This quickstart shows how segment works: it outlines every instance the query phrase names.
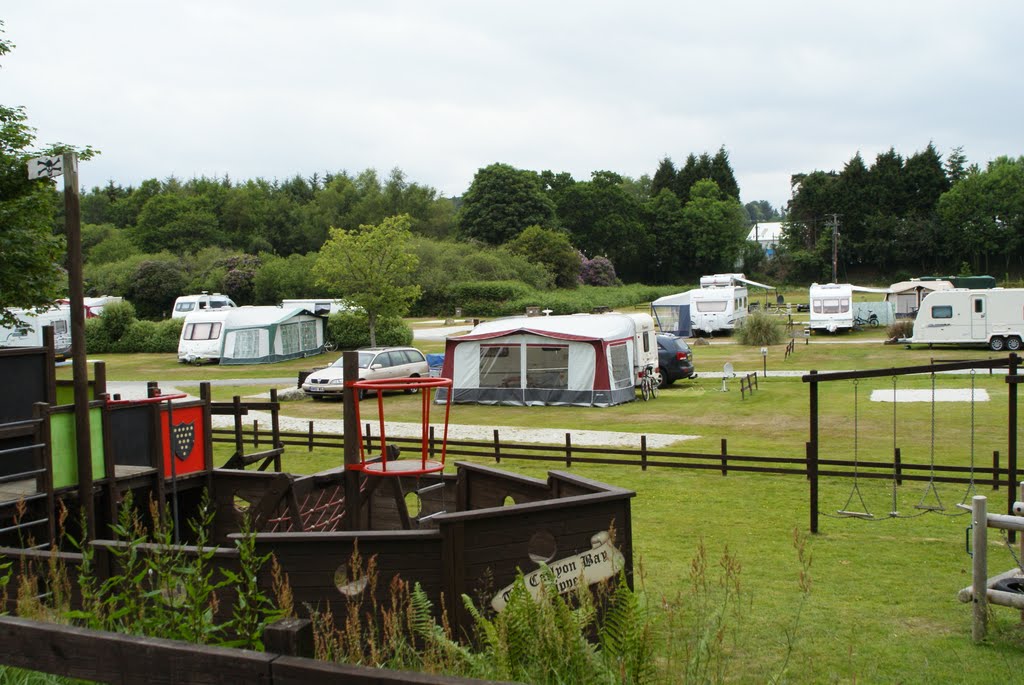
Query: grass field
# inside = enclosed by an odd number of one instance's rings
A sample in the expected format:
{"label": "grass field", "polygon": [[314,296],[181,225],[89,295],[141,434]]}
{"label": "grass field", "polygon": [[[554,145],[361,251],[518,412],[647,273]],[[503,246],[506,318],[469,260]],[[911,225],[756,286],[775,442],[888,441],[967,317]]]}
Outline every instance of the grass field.
{"label": "grass field", "polygon": [[[668,621],[677,595],[689,586],[691,561],[703,543],[713,564],[728,550],[742,563],[741,583],[745,604],[731,619],[724,681],[746,683],[1018,683],[1024,674],[1024,632],[1018,611],[993,606],[988,641],[976,647],[971,640],[971,606],[956,601],[956,591],[970,583],[971,560],[964,550],[968,516],[957,516],[953,505],[966,495],[965,486],[936,485],[946,511],[896,519],[883,517],[891,509],[892,481],[863,479],[857,484],[876,520],[824,517],[820,533],[807,539],[813,583],[806,601],[797,582],[802,568],[794,548],[794,531],[807,532],[809,523],[808,488],[804,478],[659,469],[580,465],[572,471],[637,491],[633,504],[633,541],[644,591],[656,615]],[[763,368],[759,350],[715,342],[694,347],[699,378],[666,388],[654,402],[636,402],[609,408],[455,406],[451,422],[496,426],[546,427],[688,434],[701,436],[676,448],[717,454],[721,438],[728,439],[730,453],[802,458],[808,435],[808,387],[799,377],[772,376],[773,371],[887,368],[926,364],[931,359],[986,359],[992,354],[982,350],[906,350],[901,346],[865,342],[882,336],[868,331],[848,336],[817,336],[784,361],[782,345],[769,350],[767,376],[753,395],[741,400],[737,379],[727,381],[729,392],[722,392],[721,366],[729,361],[742,373]],[[821,455],[890,460],[894,444],[902,449],[904,462],[967,465],[973,457],[980,464],[990,464],[993,449],[1005,454],[1007,438],[1007,385],[1000,374],[937,375],[935,388],[986,391],[989,401],[892,403],[870,401],[871,391],[893,392],[892,378],[830,383],[821,388]],[[107,360],[110,379],[153,380],[290,376],[319,358],[262,367],[181,367],[168,355],[111,356]],[[285,453],[284,468],[303,474],[338,464],[339,453],[300,450]],[[853,492],[851,479],[824,480],[820,499],[823,513],[835,514]],[[284,404],[283,413],[291,416],[341,418],[341,404],[301,400]],[[907,517],[922,513],[914,507],[926,492],[926,483],[907,482],[897,490],[897,509]],[[396,395],[385,402],[390,420],[417,420],[419,399]],[[989,551],[990,575],[1010,568],[1016,561],[994,530]],[[217,400],[257,392],[251,385],[214,388]],[[930,377],[900,377],[896,389],[931,389]],[[502,462],[502,468],[540,476],[540,466]],[[979,494],[995,495],[989,510],[1000,508],[1007,495],[984,489]],[[362,406],[364,419],[372,415],[375,401]]]}

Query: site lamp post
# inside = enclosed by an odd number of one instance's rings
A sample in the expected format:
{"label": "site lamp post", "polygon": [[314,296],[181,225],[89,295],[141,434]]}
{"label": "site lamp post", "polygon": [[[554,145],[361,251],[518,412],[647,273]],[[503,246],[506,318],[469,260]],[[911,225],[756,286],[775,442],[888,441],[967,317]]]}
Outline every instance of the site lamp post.
{"label": "site lamp post", "polygon": [[763,360],[763,376],[766,377],[767,373],[767,369],[766,365],[767,363],[768,347],[764,346],[765,347],[761,347],[761,353]]}

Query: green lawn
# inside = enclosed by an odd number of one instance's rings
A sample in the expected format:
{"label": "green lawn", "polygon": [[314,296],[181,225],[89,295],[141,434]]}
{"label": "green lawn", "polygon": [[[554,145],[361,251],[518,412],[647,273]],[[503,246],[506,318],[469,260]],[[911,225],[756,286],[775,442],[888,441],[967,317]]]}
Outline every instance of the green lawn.
{"label": "green lawn", "polygon": [[[956,591],[970,583],[971,558],[965,552],[966,516],[956,516],[955,504],[968,493],[964,485],[936,485],[946,511],[896,519],[883,517],[891,509],[892,481],[863,479],[857,484],[875,521],[832,517],[847,502],[854,484],[848,479],[825,479],[821,493],[821,532],[808,540],[813,585],[805,605],[797,582],[801,567],[793,546],[794,532],[809,528],[808,486],[804,478],[660,469],[642,472],[636,467],[577,465],[572,471],[637,491],[633,504],[633,540],[644,590],[657,617],[671,617],[676,595],[689,587],[691,561],[703,540],[713,568],[726,549],[742,563],[741,583],[745,604],[731,620],[726,682],[859,683],[1018,683],[1024,670],[1024,635],[1018,611],[994,606],[987,642],[977,647],[971,641],[971,606],[957,602]],[[722,392],[721,367],[727,360],[742,372],[762,368],[759,350],[727,344],[695,345],[699,378],[666,388],[656,400],[607,408],[454,406],[451,422],[496,426],[549,427],[699,435],[699,439],[678,443],[675,448],[715,454],[726,437],[730,453],[802,458],[808,435],[808,386],[797,377],[772,376],[772,371],[886,368],[925,364],[931,359],[989,358],[984,350],[908,350],[896,345],[836,343],[855,336],[837,336],[831,345],[816,337],[784,361],[782,345],[769,350],[767,376],[753,395],[741,399],[737,378],[727,381],[728,392]],[[890,460],[895,441],[907,463],[964,464],[990,464],[993,450],[1001,450],[1005,466],[1007,385],[1001,376],[982,374],[937,375],[936,388],[986,391],[989,402],[935,402],[904,403],[870,402],[871,391],[893,392],[892,378],[830,383],[821,388],[821,455]],[[108,358],[110,378],[155,379],[196,378],[195,367],[179,367],[156,354]],[[263,367],[202,367],[202,371],[219,378],[288,376],[318,359]],[[292,450],[285,454],[285,469],[307,474],[339,463],[338,452]],[[306,400],[285,403],[283,411],[288,416],[341,418],[341,404]],[[419,397],[394,395],[385,400],[388,418],[408,421],[418,419]],[[914,516],[928,485],[907,481],[897,492],[900,514]],[[991,531],[989,557],[991,575],[1010,568],[1015,562],[995,531]],[[259,387],[215,387],[216,400],[259,392]],[[898,378],[896,388],[930,390],[931,378]],[[543,467],[502,461],[502,468],[540,476]],[[367,401],[360,407],[365,421],[372,418],[377,402]],[[1006,495],[1001,490],[989,509],[1001,507]]]}

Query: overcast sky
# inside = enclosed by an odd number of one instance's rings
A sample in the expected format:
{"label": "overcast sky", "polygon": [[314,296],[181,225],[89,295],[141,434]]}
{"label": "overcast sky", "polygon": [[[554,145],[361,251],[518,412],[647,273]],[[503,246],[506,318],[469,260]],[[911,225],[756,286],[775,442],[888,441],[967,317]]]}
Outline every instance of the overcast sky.
{"label": "overcast sky", "polygon": [[103,154],[81,167],[81,185],[136,185],[146,178],[213,176],[277,179],[328,171],[401,168],[409,179],[451,196],[463,194],[477,169],[499,161],[530,170],[568,171],[579,181],[602,169],[634,177],[653,173],[665,155],[681,166],[688,154],[727,148],[745,202],[764,199],[779,207],[790,198],[790,174],[840,168],[859,150],[868,164],[890,146],[906,157],[933,142],[942,155],[961,145],[969,160],[983,165],[998,155],[1024,155],[1024,59],[1020,47],[1024,2],[988,1],[722,2],[477,1],[349,2],[342,0],[202,0],[144,1],[20,0],[4,3],[5,35],[17,48],[0,62],[0,104],[24,106],[42,144],[59,141],[99,148]]}

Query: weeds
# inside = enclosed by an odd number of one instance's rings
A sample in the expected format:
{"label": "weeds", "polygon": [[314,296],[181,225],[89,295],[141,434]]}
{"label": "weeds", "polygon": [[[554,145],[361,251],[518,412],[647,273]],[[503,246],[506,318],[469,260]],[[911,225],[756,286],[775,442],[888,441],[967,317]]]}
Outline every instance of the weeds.
{"label": "weeds", "polygon": [[753,346],[764,346],[780,344],[785,336],[784,325],[777,316],[758,310],[749,314],[738,323],[735,329],[734,336],[742,345]]}

